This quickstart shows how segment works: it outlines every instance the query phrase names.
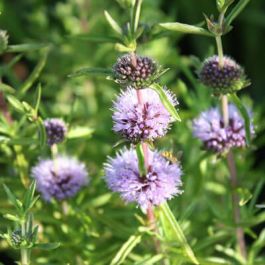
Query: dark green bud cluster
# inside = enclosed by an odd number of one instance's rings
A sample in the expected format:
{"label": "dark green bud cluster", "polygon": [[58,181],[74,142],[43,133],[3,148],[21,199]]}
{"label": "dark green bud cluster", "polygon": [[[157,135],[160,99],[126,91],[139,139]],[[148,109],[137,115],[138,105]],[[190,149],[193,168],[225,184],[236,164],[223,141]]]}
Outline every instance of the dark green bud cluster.
{"label": "dark green bud cluster", "polygon": [[10,237],[10,241],[11,245],[15,248],[20,248],[21,245],[24,240],[22,236],[21,231],[22,230],[18,229],[14,231],[13,231]]}
{"label": "dark green bud cluster", "polygon": [[8,43],[8,35],[6,31],[2,30],[0,30],[0,54],[1,54],[7,49]]}
{"label": "dark green bud cluster", "polygon": [[223,65],[219,65],[219,57],[216,55],[205,60],[199,72],[199,78],[202,83],[206,86],[212,88],[215,95],[234,93],[239,90],[249,85],[249,81],[246,78],[243,68],[232,59],[224,55],[223,61]]}
{"label": "dark green bud cluster", "polygon": [[135,88],[141,88],[146,87],[152,83],[157,73],[157,65],[151,58],[147,57],[143,57],[133,54],[127,54],[117,59],[116,63],[113,67],[114,77],[116,82],[120,84],[133,86]]}

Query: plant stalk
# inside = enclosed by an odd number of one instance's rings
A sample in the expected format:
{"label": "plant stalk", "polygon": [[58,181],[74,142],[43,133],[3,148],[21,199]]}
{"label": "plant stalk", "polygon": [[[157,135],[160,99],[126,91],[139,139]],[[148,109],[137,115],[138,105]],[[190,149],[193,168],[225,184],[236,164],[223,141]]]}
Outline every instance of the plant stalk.
{"label": "plant stalk", "polygon": [[[29,249],[25,248],[21,248],[21,265],[30,265],[30,254]],[[26,223],[24,220],[21,225],[21,234],[24,239],[26,235]]]}
{"label": "plant stalk", "polygon": [[[236,166],[234,158],[234,156],[231,150],[228,153],[226,158],[230,175],[230,181],[232,192],[232,203],[233,217],[236,227],[236,238],[240,253],[243,258],[246,259],[247,255],[246,249],[246,245],[244,235],[244,231],[242,227],[239,227],[240,219],[239,197],[238,196],[236,192],[237,186],[238,188],[237,173]],[[229,116],[228,99],[226,95],[222,95],[221,100],[222,110],[224,125],[225,127],[229,125]],[[221,36],[216,36],[216,40],[219,59],[219,66],[222,67],[223,65],[223,52]],[[222,19],[219,20],[222,21]]]}
{"label": "plant stalk", "polygon": [[[159,232],[156,222],[156,218],[153,207],[150,203],[147,209],[147,217],[149,226],[151,230],[158,234]],[[142,142],[141,145],[142,145],[144,160],[146,171],[147,172],[148,172],[149,164],[149,156],[148,151],[149,153],[148,144],[144,142]],[[161,253],[161,245],[159,239],[158,240],[155,236],[153,237],[155,248],[157,253]],[[138,100],[138,104],[141,106],[143,106],[144,102],[143,101],[142,93],[140,89],[137,89],[136,91]]]}

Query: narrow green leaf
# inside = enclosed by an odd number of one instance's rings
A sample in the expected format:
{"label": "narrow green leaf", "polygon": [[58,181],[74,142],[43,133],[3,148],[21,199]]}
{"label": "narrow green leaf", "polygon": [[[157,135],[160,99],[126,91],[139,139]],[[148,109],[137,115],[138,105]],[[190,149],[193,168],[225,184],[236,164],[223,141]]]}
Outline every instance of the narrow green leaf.
{"label": "narrow green leaf", "polygon": [[136,146],[136,150],[138,161],[138,165],[139,171],[141,176],[145,176],[146,175],[146,171],[145,164],[144,155],[142,145],[143,144],[139,143]]}
{"label": "narrow green leaf", "polygon": [[180,121],[181,121],[180,117],[177,111],[170,101],[169,100],[164,90],[159,84],[155,83],[150,86],[154,91],[156,91],[159,96],[161,101],[165,107],[175,120]]}
{"label": "narrow green leaf", "polygon": [[47,44],[40,44],[34,43],[36,44],[25,44],[13,45],[9,45],[6,51],[9,52],[29,52],[34,50],[38,50],[44,48],[48,46]]}
{"label": "narrow green leaf", "polygon": [[246,204],[252,197],[252,195],[248,189],[244,188],[237,188],[236,192],[239,194],[240,202],[239,200],[239,205],[242,206]]}
{"label": "narrow green leaf", "polygon": [[33,229],[33,231],[31,235],[31,239],[34,245],[36,243],[37,239],[38,232],[39,226],[35,226]]}
{"label": "narrow green leaf", "polygon": [[46,63],[47,57],[50,49],[46,48],[44,50],[43,48],[42,54],[36,66],[30,75],[22,85],[19,89],[19,91],[20,95],[21,95],[25,94],[28,90],[29,89],[31,88],[32,84],[36,81],[44,67]]}
{"label": "narrow green leaf", "polygon": [[216,0],[217,7],[219,12],[221,12],[223,7],[225,3],[225,0]]}
{"label": "narrow green leaf", "polygon": [[134,52],[136,49],[136,42],[133,42],[128,45],[125,45],[120,43],[116,43],[115,45],[115,49],[120,52]]}
{"label": "narrow green leaf", "polygon": [[103,43],[114,43],[122,41],[120,38],[112,36],[103,36],[91,35],[87,35],[81,34],[83,35],[77,35],[69,36],[69,38],[74,38],[80,40],[92,42]]}
{"label": "narrow green leaf", "polygon": [[15,93],[15,89],[8,85],[3,83],[0,83],[0,91],[3,91],[5,93],[9,93],[14,94]]}
{"label": "narrow green leaf", "polygon": [[226,24],[229,26],[233,21],[241,12],[246,6],[250,1],[251,0],[240,0],[234,7],[231,11],[226,18]]}
{"label": "narrow green leaf", "polygon": [[11,95],[8,95],[7,98],[8,102],[19,112],[21,113],[25,113],[24,107],[22,103],[15,97]]}
{"label": "narrow green leaf", "polygon": [[159,26],[167,30],[174,31],[187,34],[196,34],[206,36],[213,36],[210,32],[203,28],[196,26],[186,24],[175,22],[171,23],[160,23]]}
{"label": "narrow green leaf", "polygon": [[57,248],[61,245],[60,244],[59,242],[54,242],[56,243],[38,243],[34,245],[34,248],[36,248],[44,250],[52,250]]}
{"label": "narrow green leaf", "polygon": [[41,99],[42,91],[42,89],[41,84],[38,84],[35,98],[36,98],[35,102],[35,106],[34,108],[36,116],[37,116],[38,111]]}
{"label": "narrow green leaf", "polygon": [[30,185],[30,186],[27,190],[24,196],[23,205],[24,203],[24,210],[27,211],[34,197],[35,190],[36,188],[36,183],[34,179]]}
{"label": "narrow green leaf", "polygon": [[120,26],[118,24],[106,10],[104,12],[105,17],[109,24],[115,32],[119,34],[120,35],[122,35],[122,30]]}
{"label": "narrow green leaf", "polygon": [[3,185],[4,189],[8,197],[8,199],[12,205],[13,204],[20,212],[22,209],[21,204],[22,203],[18,201],[15,196],[9,188],[4,184]]}
{"label": "narrow green leaf", "polygon": [[112,75],[112,71],[111,69],[101,68],[83,68],[73,73],[68,75],[68,77],[73,78],[82,76],[91,75],[103,75],[107,76],[108,75]]}
{"label": "narrow green leaf", "polygon": [[241,101],[237,96],[236,94],[232,94],[231,93],[230,98],[236,106],[242,116],[244,120],[246,136],[246,141],[247,145],[250,145],[251,139],[251,127],[250,118],[247,110],[244,105],[243,105]]}
{"label": "narrow green leaf", "polygon": [[43,147],[46,143],[46,130],[41,119],[39,117],[36,122],[37,126],[38,126],[39,138],[39,142],[41,147]]}
{"label": "narrow green leaf", "polygon": [[139,23],[141,10],[142,0],[135,0],[134,6],[133,7],[131,23],[132,30],[132,34],[135,34],[137,31]]}
{"label": "narrow green leaf", "polygon": [[188,243],[186,238],[179,224],[175,218],[168,205],[166,204],[168,203],[165,203],[160,206],[161,211],[160,212],[160,216],[162,213],[162,218],[165,220],[168,225],[168,226],[172,231],[175,237],[175,238],[181,246],[189,259],[190,259],[193,264],[199,264],[199,263],[192,250],[189,244]]}
{"label": "narrow green leaf", "polygon": [[67,137],[68,139],[83,138],[91,137],[91,136],[94,131],[92,128],[86,127],[79,126],[71,128],[69,132],[67,133]]}
{"label": "narrow green leaf", "polygon": [[139,235],[132,235],[122,246],[118,252],[112,260],[110,265],[118,265],[123,263],[128,255],[129,255],[135,246],[141,242],[141,236]]}
{"label": "narrow green leaf", "polygon": [[20,222],[20,218],[17,216],[10,214],[4,214],[4,218],[5,218],[11,221],[19,223]]}
{"label": "narrow green leaf", "polygon": [[162,260],[164,258],[162,254],[157,254],[157,255],[146,258],[145,258],[142,260],[134,264],[135,265],[148,265],[159,264],[158,262]]}

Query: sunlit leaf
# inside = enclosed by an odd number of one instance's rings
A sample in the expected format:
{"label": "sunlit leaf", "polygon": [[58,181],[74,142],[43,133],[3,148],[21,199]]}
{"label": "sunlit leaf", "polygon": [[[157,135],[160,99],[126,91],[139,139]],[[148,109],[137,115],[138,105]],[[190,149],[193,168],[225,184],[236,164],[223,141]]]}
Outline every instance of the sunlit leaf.
{"label": "sunlit leaf", "polygon": [[165,228],[164,232],[168,233],[167,229],[170,229],[172,232],[172,234],[177,242],[180,244],[183,249],[184,252],[193,264],[199,264],[199,263],[192,250],[192,249],[188,243],[186,238],[179,224],[170,209],[166,202],[165,204],[161,204],[159,208],[160,208],[159,214],[162,219]]}
{"label": "sunlit leaf", "polygon": [[120,26],[118,24],[112,17],[108,12],[108,11],[105,10],[104,13],[105,17],[109,24],[115,32],[121,35],[122,35],[122,30]]}
{"label": "sunlit leaf", "polygon": [[162,87],[158,84],[154,83],[149,87],[156,91],[159,96],[161,101],[164,106],[172,116],[175,120],[180,121],[181,121],[180,117],[177,111],[170,101],[169,100],[167,95]]}
{"label": "sunlit leaf", "polygon": [[76,126],[78,127],[75,127],[71,128],[69,132],[67,134],[67,138],[69,139],[80,138],[84,138],[89,137],[93,134],[94,130],[92,128],[86,127]]}
{"label": "sunlit leaf", "polygon": [[135,246],[141,242],[141,235],[132,235],[122,246],[118,252],[112,260],[110,265],[118,265],[123,263],[127,257],[131,252],[134,248]]}
{"label": "sunlit leaf", "polygon": [[170,31],[174,31],[186,34],[196,34],[206,36],[213,36],[210,32],[203,28],[196,26],[181,23],[175,22],[171,22],[173,23],[160,23],[159,26],[165,29]]}

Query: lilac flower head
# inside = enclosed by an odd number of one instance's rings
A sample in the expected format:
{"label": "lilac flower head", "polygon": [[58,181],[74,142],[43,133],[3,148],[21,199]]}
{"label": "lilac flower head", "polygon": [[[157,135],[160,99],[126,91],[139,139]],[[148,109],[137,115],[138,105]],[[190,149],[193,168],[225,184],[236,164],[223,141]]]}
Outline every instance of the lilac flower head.
{"label": "lilac flower head", "polygon": [[[220,153],[224,152],[231,148],[236,147],[245,147],[246,143],[244,124],[244,120],[243,119],[234,105],[229,105],[229,124],[225,127],[221,112],[218,108],[213,108],[209,110],[204,112],[197,118],[193,122],[193,132],[194,136],[200,139],[204,144],[205,148],[211,150],[215,152]],[[251,125],[251,131],[253,135],[254,133],[253,125]]]}
{"label": "lilac flower head", "polygon": [[219,66],[219,56],[215,55],[205,60],[199,73],[199,77],[202,83],[207,86],[213,89],[214,93],[218,95],[219,94],[224,94],[233,93],[250,84],[248,80],[246,80],[246,76],[242,67],[229,57],[225,56],[223,58],[223,66]]}
{"label": "lilac flower head", "polygon": [[149,168],[146,176],[140,176],[138,166],[136,151],[132,149],[128,150],[125,149],[114,158],[109,158],[105,168],[105,179],[109,188],[113,191],[119,193],[125,202],[136,202],[145,211],[149,205],[158,205],[172,198],[172,197],[181,193],[180,187],[181,185],[181,181],[180,177],[182,173],[178,164],[172,164],[168,161],[156,151],[155,152],[149,151]]}
{"label": "lilac flower head", "polygon": [[152,78],[156,73],[157,69],[157,65],[152,59],[148,57],[144,57],[136,55],[134,56],[131,54],[126,54],[119,58],[113,68],[114,75],[117,82],[121,84],[134,86],[132,87],[137,88],[141,88],[148,85],[152,82]]}
{"label": "lilac flower head", "polygon": [[47,138],[47,142],[51,147],[51,145],[59,143],[63,141],[65,137],[67,130],[67,128],[63,120],[56,118],[50,118],[52,119],[47,119],[44,121],[44,125],[46,130]]}
{"label": "lilac flower head", "polygon": [[[114,112],[112,117],[114,122],[114,126],[113,127],[114,131],[120,133],[124,137],[133,142],[138,142],[142,140],[153,140],[162,136],[165,135],[169,128],[172,121],[171,115],[166,109],[162,103],[157,93],[149,88],[142,89],[138,91],[132,88],[127,88],[126,91],[121,92],[114,103]],[[173,105],[177,105],[177,101],[173,94],[166,90],[165,89],[166,94]],[[141,93],[141,99],[142,103],[140,105],[137,93]]]}
{"label": "lilac flower head", "polygon": [[58,200],[62,200],[67,198],[72,197],[80,190],[80,188],[88,184],[88,174],[84,164],[79,162],[75,159],[70,157],[63,156],[59,156],[53,160],[49,159],[41,160],[39,162],[36,166],[32,168],[31,174],[36,180],[37,189],[45,200],[50,201],[52,197]]}

